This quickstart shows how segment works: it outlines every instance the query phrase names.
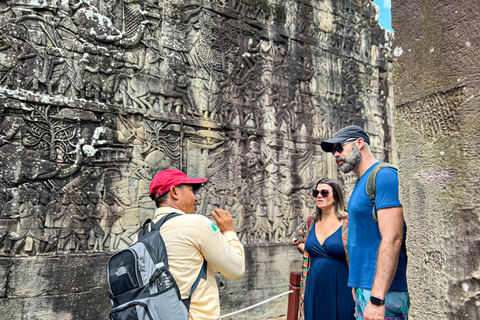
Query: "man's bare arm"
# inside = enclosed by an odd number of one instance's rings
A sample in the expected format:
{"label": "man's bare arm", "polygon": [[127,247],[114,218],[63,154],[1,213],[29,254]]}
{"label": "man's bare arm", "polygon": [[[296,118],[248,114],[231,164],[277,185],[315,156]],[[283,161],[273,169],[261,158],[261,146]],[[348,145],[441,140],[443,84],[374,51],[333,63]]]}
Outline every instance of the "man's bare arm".
{"label": "man's bare arm", "polygon": [[[378,223],[380,234],[382,239],[378,250],[376,271],[374,281],[372,288],[371,295],[379,298],[384,299],[394,278],[397,268],[403,237],[404,219],[402,207],[392,207],[378,210]],[[377,319],[384,319],[385,310],[384,306],[377,307],[369,302],[365,310],[364,320]]]}

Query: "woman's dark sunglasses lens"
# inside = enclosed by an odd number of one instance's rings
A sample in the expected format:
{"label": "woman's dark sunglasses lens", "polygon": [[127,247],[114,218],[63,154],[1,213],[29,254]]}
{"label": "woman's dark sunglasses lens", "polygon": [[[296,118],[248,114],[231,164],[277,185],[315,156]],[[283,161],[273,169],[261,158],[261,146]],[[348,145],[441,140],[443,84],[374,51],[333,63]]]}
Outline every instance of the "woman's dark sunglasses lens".
{"label": "woman's dark sunglasses lens", "polygon": [[313,189],[313,194],[312,192],[314,198],[318,197],[319,193],[322,197],[328,197],[330,192],[328,190],[324,189],[320,190],[320,191],[315,189],[314,191]]}

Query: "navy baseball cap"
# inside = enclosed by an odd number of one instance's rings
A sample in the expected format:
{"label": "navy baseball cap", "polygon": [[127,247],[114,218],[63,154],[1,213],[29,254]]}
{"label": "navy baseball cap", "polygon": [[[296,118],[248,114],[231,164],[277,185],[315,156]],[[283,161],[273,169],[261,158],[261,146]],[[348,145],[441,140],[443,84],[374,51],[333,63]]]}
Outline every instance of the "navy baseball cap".
{"label": "navy baseball cap", "polygon": [[321,144],[321,148],[326,152],[331,152],[334,148],[334,144],[347,140],[351,138],[363,138],[366,143],[371,144],[368,136],[365,132],[361,127],[355,125],[351,125],[341,129],[334,136],[334,137],[328,140],[324,140]]}

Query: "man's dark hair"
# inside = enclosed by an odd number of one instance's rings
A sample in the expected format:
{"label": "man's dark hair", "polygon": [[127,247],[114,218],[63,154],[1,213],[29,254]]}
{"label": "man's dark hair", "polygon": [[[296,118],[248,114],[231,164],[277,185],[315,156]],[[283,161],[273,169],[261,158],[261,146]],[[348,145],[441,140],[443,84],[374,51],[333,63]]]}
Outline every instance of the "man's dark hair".
{"label": "man's dark hair", "polygon": [[[166,202],[167,198],[168,192],[159,197],[157,199],[155,202],[157,208],[159,208],[162,204]],[[155,198],[155,194],[150,194],[149,196],[153,201]],[[181,185],[176,186],[176,188],[183,188],[183,184],[179,184]]]}

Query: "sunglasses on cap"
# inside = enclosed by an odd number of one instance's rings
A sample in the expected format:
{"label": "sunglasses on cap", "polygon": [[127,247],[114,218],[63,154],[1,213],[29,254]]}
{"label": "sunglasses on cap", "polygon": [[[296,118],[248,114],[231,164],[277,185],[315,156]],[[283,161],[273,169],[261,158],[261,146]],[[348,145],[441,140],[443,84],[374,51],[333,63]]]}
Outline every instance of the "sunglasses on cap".
{"label": "sunglasses on cap", "polygon": [[344,149],[343,144],[345,144],[349,142],[352,142],[358,140],[358,138],[350,139],[350,138],[348,139],[338,143],[332,150],[331,152],[333,155],[338,151],[339,153],[343,152]]}
{"label": "sunglasses on cap", "polygon": [[312,194],[314,198],[318,197],[319,193],[321,196],[321,197],[325,198],[329,196],[330,192],[328,189],[316,190],[317,189],[313,190]]}

